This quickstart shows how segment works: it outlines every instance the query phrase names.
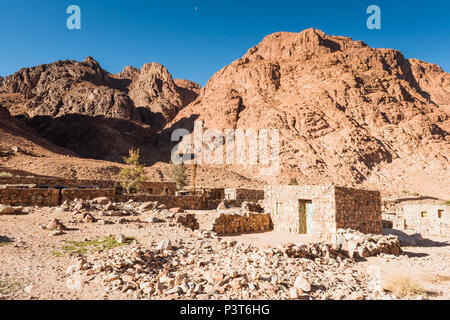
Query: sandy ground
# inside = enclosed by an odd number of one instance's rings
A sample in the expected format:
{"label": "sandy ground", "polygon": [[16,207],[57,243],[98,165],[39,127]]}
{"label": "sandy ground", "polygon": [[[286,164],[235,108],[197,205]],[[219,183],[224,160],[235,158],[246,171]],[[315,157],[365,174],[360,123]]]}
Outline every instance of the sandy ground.
{"label": "sandy ground", "polygon": [[[0,216],[0,299],[122,299],[122,297],[112,296],[106,293],[100,284],[92,283],[85,285],[81,291],[74,291],[68,288],[67,283],[68,278],[66,273],[67,267],[75,263],[77,257],[68,255],[63,248],[67,241],[80,241],[101,239],[107,236],[121,234],[135,239],[137,243],[146,246],[154,246],[164,239],[168,239],[174,242],[184,240],[192,234],[170,223],[152,224],[145,222],[145,216],[126,218],[131,219],[139,219],[143,222],[119,223],[120,217],[106,217],[115,224],[105,225],[97,223],[80,223],[80,217],[54,208],[41,208],[32,210],[28,215]],[[404,247],[405,255],[396,258],[382,257],[373,257],[357,263],[356,267],[364,270],[374,265],[380,269],[384,279],[406,274],[418,281],[423,288],[431,293],[426,297],[433,299],[450,299],[450,238],[425,237],[424,241],[413,247]],[[309,236],[293,235],[275,232],[266,232],[240,235],[225,238],[260,247],[277,246],[286,243],[305,243],[315,240]],[[60,219],[66,226],[72,229],[61,236],[52,236],[51,231],[39,229],[39,224],[45,225],[55,218]],[[94,213],[97,218],[104,218],[99,216]]]}

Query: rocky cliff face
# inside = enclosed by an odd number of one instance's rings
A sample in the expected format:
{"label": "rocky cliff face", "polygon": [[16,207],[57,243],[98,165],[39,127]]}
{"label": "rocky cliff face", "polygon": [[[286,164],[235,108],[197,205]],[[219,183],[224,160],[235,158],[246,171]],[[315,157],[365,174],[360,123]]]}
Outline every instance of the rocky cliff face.
{"label": "rocky cliff face", "polygon": [[[450,75],[437,66],[416,60],[408,60],[398,51],[390,49],[373,49],[362,42],[343,37],[329,36],[318,30],[309,29],[299,33],[277,33],[269,35],[240,59],[216,73],[201,91],[199,98],[181,111],[173,122],[188,128],[192,126],[186,119],[193,115],[204,121],[207,129],[235,128],[278,129],[281,137],[280,158],[282,169],[277,176],[267,178],[272,182],[287,182],[290,177],[296,177],[301,184],[330,182],[346,185],[365,185],[376,188],[393,187],[406,190],[415,190],[424,194],[449,194],[448,178],[450,153],[449,134]],[[241,173],[253,176],[257,171],[251,168],[244,168]]]}
{"label": "rocky cliff face", "polygon": [[138,113],[134,109],[133,103],[126,93],[120,90],[120,82],[112,77],[92,58],[88,57],[83,62],[71,61],[58,61],[54,63],[35,67],[22,69],[13,75],[9,76],[4,79],[1,91],[6,94],[13,94],[20,95],[24,101],[22,109],[15,112],[31,117],[42,116],[58,117],[70,114],[80,114],[88,116],[103,116],[109,118],[113,118],[133,120],[140,120]]}
{"label": "rocky cliff face", "polygon": [[72,150],[81,156],[99,159],[120,160],[130,147],[146,146],[150,148],[156,137],[156,132],[175,116],[179,110],[195,99],[200,87],[194,83],[181,81],[180,86],[176,85],[167,69],[158,64],[147,64],[140,70],[129,66],[117,75],[107,73],[93,58],[89,57],[82,62],[72,61],[62,61],[30,68],[25,68],[12,75],[0,80],[0,101],[14,116],[23,118],[28,126],[32,128],[40,135],[50,140],[59,146]]}
{"label": "rocky cliff face", "polygon": [[134,71],[127,70],[133,80],[129,89],[129,96],[132,99],[143,122],[150,124],[158,129],[162,128],[176,116],[180,110],[195,99],[200,89],[198,85],[190,81],[186,81],[180,80],[174,81],[171,75],[165,67],[157,63],[148,63],[143,66],[138,74]]}

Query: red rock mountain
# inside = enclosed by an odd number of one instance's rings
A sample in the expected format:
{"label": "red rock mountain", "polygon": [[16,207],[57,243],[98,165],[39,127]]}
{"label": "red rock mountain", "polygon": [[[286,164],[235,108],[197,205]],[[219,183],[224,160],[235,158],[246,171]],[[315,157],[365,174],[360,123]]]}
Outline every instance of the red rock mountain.
{"label": "red rock mountain", "polygon": [[156,63],[144,65],[141,71],[133,67],[127,67],[117,75],[111,74],[101,68],[97,61],[88,56],[83,62],[71,61],[62,61],[30,68],[25,68],[12,75],[0,80],[0,101],[9,111],[14,116],[23,118],[27,124],[39,134],[57,145],[76,152],[79,156],[99,159],[120,160],[132,146],[151,150],[156,138],[157,131],[176,116],[177,112],[196,98],[200,88],[197,84],[183,80],[178,80],[178,86],[166,68]]}
{"label": "red rock mountain", "polygon": [[[450,144],[449,132],[450,128],[450,75],[442,70],[439,66],[412,59],[407,59],[397,50],[371,48],[362,42],[339,36],[329,36],[318,30],[309,29],[299,33],[282,32],[269,35],[259,44],[251,49],[241,58],[216,73],[202,90],[198,99],[180,112],[171,125],[192,127],[188,119],[193,116],[205,122],[205,127],[209,129],[240,128],[279,129],[281,140],[280,160],[282,168],[279,174],[266,180],[285,183],[295,176],[301,184],[331,182],[343,185],[362,185],[372,188],[406,190],[450,198],[449,172]],[[246,176],[255,176],[258,172],[253,168],[232,168]]]}

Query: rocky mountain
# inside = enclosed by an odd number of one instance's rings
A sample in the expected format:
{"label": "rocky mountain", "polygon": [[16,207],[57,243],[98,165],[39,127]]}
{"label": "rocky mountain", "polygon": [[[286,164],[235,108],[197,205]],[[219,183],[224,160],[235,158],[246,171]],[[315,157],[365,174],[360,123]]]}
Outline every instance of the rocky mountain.
{"label": "rocky mountain", "polygon": [[199,85],[187,80],[174,80],[166,68],[160,64],[156,63],[146,63],[141,69],[139,73],[132,69],[125,69],[121,74],[127,74],[132,80],[129,90],[129,95],[133,102],[143,122],[151,124],[158,129],[162,128],[176,116],[180,110],[193,101],[198,95],[200,89]]}
{"label": "rocky mountain", "polygon": [[132,147],[139,147],[150,152],[156,139],[156,132],[175,116],[179,110],[194,100],[200,88],[197,84],[180,79],[177,85],[165,67],[155,63],[146,65],[140,70],[130,66],[117,75],[110,74],[100,67],[99,63],[89,56],[83,62],[71,61],[60,61],[31,68],[25,68],[0,81],[0,101],[9,111],[13,115],[22,119],[41,136],[48,139],[57,145],[76,152],[80,156],[98,159],[119,160]]}
{"label": "rocky mountain", "polygon": [[[252,48],[241,58],[216,73],[202,90],[198,99],[182,110],[168,127],[178,126],[192,128],[192,118],[204,121],[205,129],[218,129],[231,128],[278,129],[280,133],[280,156],[281,170],[276,176],[266,177],[267,181],[287,183],[290,177],[296,177],[300,184],[332,182],[343,185],[363,185],[373,188],[392,188],[448,197],[450,193],[449,176],[450,142],[449,133],[450,76],[438,66],[417,60],[407,59],[397,50],[371,48],[363,42],[340,36],[329,36],[318,30],[309,29],[299,33],[280,32],[266,36],[260,44]],[[257,167],[234,168],[247,176],[255,176]]]}

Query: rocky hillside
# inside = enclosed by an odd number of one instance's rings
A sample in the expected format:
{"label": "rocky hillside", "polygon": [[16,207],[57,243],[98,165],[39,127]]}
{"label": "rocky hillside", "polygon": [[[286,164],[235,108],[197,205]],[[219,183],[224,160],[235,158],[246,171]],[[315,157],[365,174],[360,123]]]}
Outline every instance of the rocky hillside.
{"label": "rocky hillside", "polygon": [[24,120],[35,132],[59,146],[70,150],[83,157],[118,161],[132,147],[142,147],[143,151],[150,157],[156,138],[156,132],[175,117],[180,110],[196,98],[200,88],[197,84],[186,80],[173,80],[167,69],[157,63],[147,64],[140,70],[133,67],[127,67],[117,75],[110,74],[100,67],[99,63],[89,56],[83,62],[71,61],[62,61],[30,68],[25,68],[12,75],[0,80],[0,102],[13,115]]}
{"label": "rocky hillside", "polygon": [[[450,194],[449,175],[450,142],[449,133],[450,75],[437,66],[422,61],[406,59],[398,50],[371,48],[362,42],[343,37],[329,36],[318,30],[309,29],[299,33],[282,32],[269,35],[240,59],[216,73],[202,90],[198,99],[180,112],[169,127],[175,125],[190,128],[192,116],[205,122],[205,127],[218,129],[231,128],[279,129],[281,141],[280,152],[281,170],[278,175],[265,178],[271,182],[287,182],[290,177],[296,177],[301,184],[331,182],[343,185],[363,185],[373,188],[404,190],[446,197]],[[243,175],[254,176],[259,171],[252,167],[240,170]]]}

